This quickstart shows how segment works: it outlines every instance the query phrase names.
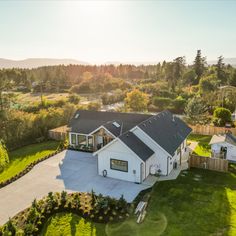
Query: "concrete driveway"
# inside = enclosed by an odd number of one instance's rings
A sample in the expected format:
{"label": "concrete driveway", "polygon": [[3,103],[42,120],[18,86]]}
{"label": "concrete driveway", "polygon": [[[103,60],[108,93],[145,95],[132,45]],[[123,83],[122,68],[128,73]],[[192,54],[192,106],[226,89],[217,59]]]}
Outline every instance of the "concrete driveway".
{"label": "concrete driveway", "polygon": [[65,189],[68,192],[74,192],[78,191],[85,192],[89,192],[93,189],[98,194],[108,195],[112,197],[118,198],[123,194],[125,198],[128,202],[132,202],[140,191],[149,187],[147,184],[137,184],[125,181],[102,177],[97,174],[97,158],[88,153],[66,150],[36,165],[29,173],[6,187],[0,189],[0,225],[4,224],[7,221],[9,217],[13,217],[15,214],[31,205],[32,201],[36,198],[39,199],[47,195],[49,191],[56,192],[60,192]]}

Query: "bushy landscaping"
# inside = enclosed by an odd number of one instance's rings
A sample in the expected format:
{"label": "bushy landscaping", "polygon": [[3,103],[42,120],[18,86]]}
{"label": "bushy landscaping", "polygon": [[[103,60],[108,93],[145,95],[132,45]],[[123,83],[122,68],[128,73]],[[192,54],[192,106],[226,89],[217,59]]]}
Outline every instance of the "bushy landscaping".
{"label": "bushy landscaping", "polygon": [[194,154],[201,156],[211,156],[211,148],[209,144],[210,140],[211,140],[212,136],[208,135],[190,134],[188,138],[188,141],[193,141],[198,142],[198,144],[194,151]]}
{"label": "bushy landscaping", "polygon": [[36,235],[53,235],[70,235],[123,236],[136,236],[145,235],[149,236],[166,235],[191,235],[195,236],[222,235],[227,235],[232,236],[236,234],[236,166],[231,164],[228,173],[224,173],[191,168],[193,169],[181,172],[179,177],[175,180],[159,182],[155,185],[150,193],[151,197],[148,205],[146,218],[142,224],[136,224],[136,217],[132,214],[133,207],[126,204],[122,198],[117,201],[113,199],[91,194],[86,194],[82,195],[77,193],[68,196],[65,192],[59,193],[49,193],[47,197],[38,202],[34,201],[31,208],[19,214],[9,222],[5,229],[13,229],[17,226],[17,230],[25,235],[31,234]]}
{"label": "bushy landscaping", "polygon": [[[38,235],[41,231],[44,224],[50,228],[51,226],[49,222],[54,219],[50,217],[58,213],[65,212],[76,214],[79,216],[83,217],[82,222],[84,220],[83,227],[86,227],[85,219],[89,221],[100,223],[115,222],[124,220],[125,218],[129,216],[128,209],[129,211],[129,206],[126,202],[122,196],[119,200],[114,199],[109,197],[105,197],[101,195],[96,196],[93,192],[91,193],[73,193],[68,195],[67,192],[64,191],[60,193],[54,193],[50,192],[48,196],[39,201],[33,200],[31,207],[17,214],[14,218],[9,220],[2,228],[2,235],[13,235],[17,234],[28,235]],[[63,223],[67,226],[67,221]],[[91,228],[89,232],[94,232]]]}
{"label": "bushy landscaping", "polygon": [[17,175],[23,171],[30,165],[33,163],[42,159],[49,155],[54,153],[58,148],[59,142],[55,141],[47,141],[45,142],[39,143],[26,146],[15,150],[9,153],[9,158],[10,162],[0,174],[0,183],[4,182],[8,180]]}

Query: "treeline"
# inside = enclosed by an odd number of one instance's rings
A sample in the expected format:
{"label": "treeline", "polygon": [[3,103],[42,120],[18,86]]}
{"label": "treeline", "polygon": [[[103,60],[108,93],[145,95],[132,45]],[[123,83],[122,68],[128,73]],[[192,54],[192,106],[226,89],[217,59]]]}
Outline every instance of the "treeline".
{"label": "treeline", "polygon": [[8,149],[13,149],[25,145],[36,142],[41,142],[48,138],[48,130],[63,125],[67,125],[70,119],[74,113],[77,108],[75,105],[69,104],[70,105],[65,105],[60,108],[54,108],[42,109],[36,113],[32,113],[16,110],[11,109],[0,113],[0,136],[6,145]]}

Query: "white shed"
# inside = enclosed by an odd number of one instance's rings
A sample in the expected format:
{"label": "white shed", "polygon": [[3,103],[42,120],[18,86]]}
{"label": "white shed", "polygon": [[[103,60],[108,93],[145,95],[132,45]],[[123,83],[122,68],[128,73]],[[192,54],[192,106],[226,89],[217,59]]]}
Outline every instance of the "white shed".
{"label": "white shed", "polygon": [[236,162],[236,137],[233,135],[229,133],[225,133],[227,134],[222,134],[214,135],[211,140],[209,144],[211,145],[212,155],[214,157],[222,158],[226,159],[230,161]]}

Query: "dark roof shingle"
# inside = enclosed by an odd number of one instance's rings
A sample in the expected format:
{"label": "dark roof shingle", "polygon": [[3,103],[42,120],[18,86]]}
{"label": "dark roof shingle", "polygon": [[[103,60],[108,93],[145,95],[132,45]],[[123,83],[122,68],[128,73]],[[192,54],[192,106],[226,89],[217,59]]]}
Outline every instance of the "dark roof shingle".
{"label": "dark roof shingle", "polygon": [[163,111],[156,115],[139,124],[138,127],[140,128],[146,133],[158,144],[166,151],[170,154],[174,156],[174,153],[177,149],[190,133],[192,129],[185,124],[186,123],[168,111]]}
{"label": "dark roof shingle", "polygon": [[[69,124],[70,129],[71,127],[71,132],[81,133],[85,134],[89,134],[100,126],[103,125],[111,132],[115,135],[117,136],[131,129],[143,121],[146,120],[152,116],[153,115],[141,114],[130,113],[108,112],[95,111],[83,110],[78,110],[74,115]],[[111,122],[115,121],[120,124],[121,124],[122,130],[118,130]],[[76,117],[77,113],[78,115],[76,119]]]}
{"label": "dark roof shingle", "polygon": [[119,139],[124,143],[134,152],[144,161],[145,161],[154,154],[154,151],[150,149],[147,145],[140,140],[134,133],[130,132],[127,132],[120,136],[119,135]]}

